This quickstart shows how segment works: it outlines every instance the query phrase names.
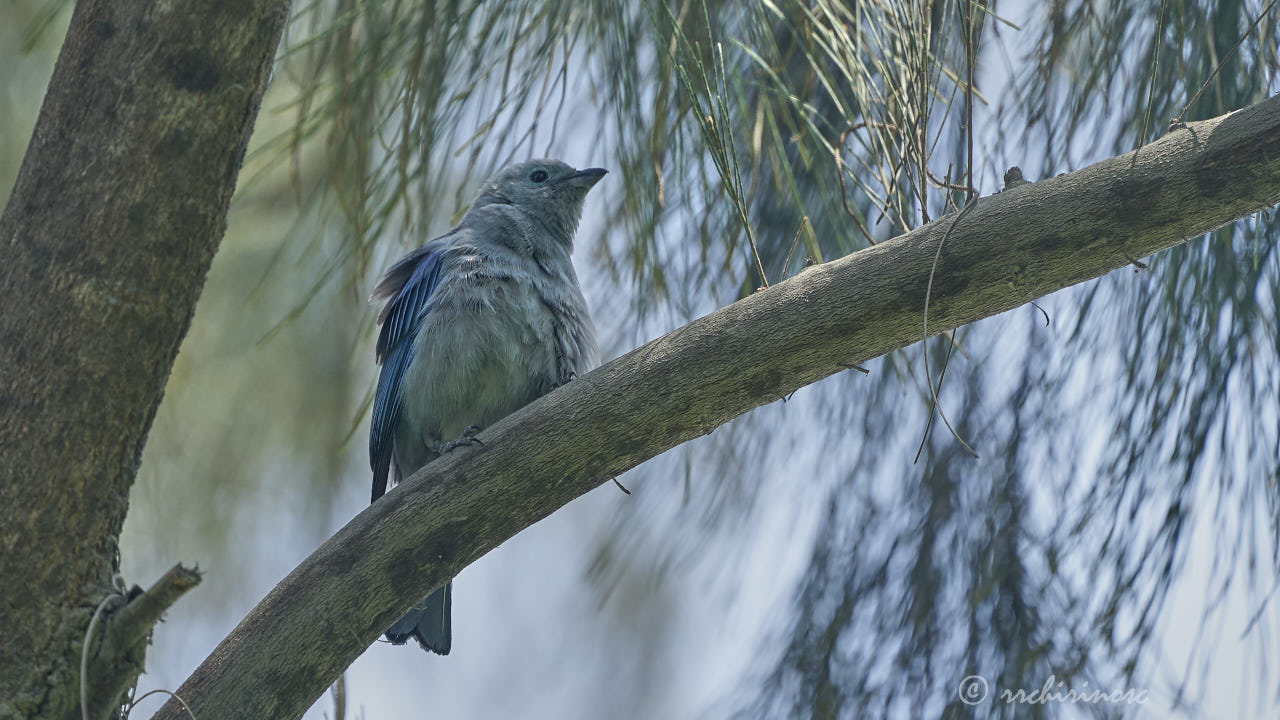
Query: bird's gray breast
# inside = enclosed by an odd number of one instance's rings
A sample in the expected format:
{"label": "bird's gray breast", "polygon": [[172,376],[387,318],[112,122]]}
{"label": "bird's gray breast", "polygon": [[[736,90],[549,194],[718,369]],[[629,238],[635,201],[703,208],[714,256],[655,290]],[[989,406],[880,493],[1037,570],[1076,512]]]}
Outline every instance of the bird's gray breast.
{"label": "bird's gray breast", "polygon": [[564,357],[576,343],[567,338],[581,321],[575,317],[575,300],[585,318],[585,307],[570,265],[567,278],[551,275],[530,260],[499,250],[491,252],[461,250],[451,253],[449,267],[428,304],[415,343],[415,355],[407,370],[402,392],[403,406],[396,433],[396,456],[399,467],[411,471],[435,458],[438,446],[458,437],[468,425],[487,427],[565,381],[567,373],[586,372]]}

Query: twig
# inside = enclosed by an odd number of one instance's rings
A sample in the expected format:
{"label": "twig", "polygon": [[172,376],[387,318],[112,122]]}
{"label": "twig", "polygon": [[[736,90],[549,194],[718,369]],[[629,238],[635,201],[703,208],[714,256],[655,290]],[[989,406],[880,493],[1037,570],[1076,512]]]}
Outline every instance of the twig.
{"label": "twig", "polygon": [[783,267],[779,275],[784,279],[786,278],[786,271],[790,263],[794,251],[798,243],[798,239],[809,220],[808,216],[803,216],[788,253],[784,261]]}
{"label": "twig", "polygon": [[977,198],[976,184],[974,178],[973,104],[974,63],[975,59],[974,44],[974,26],[971,3],[962,1],[961,6],[964,17],[965,29],[965,49],[967,64],[967,70],[965,90],[966,112],[966,121],[965,130],[967,157],[968,202],[970,203]]}
{"label": "twig", "polygon": [[1121,254],[1137,269],[1146,270],[1149,266],[1145,263],[1132,257],[1127,251],[1121,249]]}
{"label": "twig", "polygon": [[[127,596],[117,592],[107,595],[98,605],[86,630],[82,649],[79,678],[82,720],[90,720],[89,701],[89,662],[90,646],[104,610],[112,601],[117,604],[99,645],[100,666],[108,671],[122,663],[128,664],[127,654],[148,636],[165,611],[190,589],[200,582],[200,572],[178,565],[172,568],[145,592],[135,585]],[[100,693],[103,687],[109,699],[114,702],[124,690],[122,673],[102,678],[98,684]],[[113,687],[111,683],[119,683],[120,687]]]}
{"label": "twig", "polygon": [[102,599],[94,611],[85,633],[82,648],[79,679],[80,700],[83,720],[90,720],[88,705],[88,665],[90,645],[101,614],[107,605],[113,601],[124,602],[124,596],[119,593],[111,593]]}
{"label": "twig", "polygon": [[[937,390],[940,391],[945,375],[946,371],[949,366],[949,360],[957,346],[954,339],[954,332],[946,335],[951,340],[937,383]],[[933,408],[931,408],[928,420],[915,456],[913,460],[913,464],[918,462],[932,429],[934,417]],[[932,378],[925,377],[927,382],[932,383]]]}
{"label": "twig", "polygon": [[1141,147],[1145,142],[1147,132],[1152,109],[1152,104],[1156,70],[1158,66],[1159,51],[1163,32],[1163,21],[1166,10],[1167,0],[1162,0],[1153,43],[1153,62],[1150,70],[1151,72],[1148,95],[1141,134],[1138,140],[1137,147]]}
{"label": "twig", "polygon": [[915,140],[919,154],[919,179],[911,178],[919,198],[922,224],[928,224],[931,220],[928,208],[928,193],[926,173],[928,168],[929,150],[926,145],[928,117],[930,113],[929,92],[927,85],[927,67],[924,59],[928,52],[926,35],[919,57],[915,59],[915,69],[919,71],[914,87],[919,93],[919,103],[915,124],[916,136]]}
{"label": "twig", "polygon": [[166,694],[175,699],[183,708],[192,720],[197,720],[196,716],[184,699],[174,692],[166,689],[154,689],[144,694],[131,703],[125,713],[126,719],[132,711],[142,700],[151,695],[159,693]]}
{"label": "twig", "polygon": [[146,591],[129,601],[117,614],[107,631],[114,646],[118,648],[130,647],[146,637],[164,613],[184,594],[200,582],[201,576],[198,570],[178,564],[169,570]]}
{"label": "twig", "polygon": [[927,286],[923,316],[923,332],[922,343],[924,351],[923,357],[926,380],[932,398],[933,406],[953,436],[974,458],[980,457],[958,433],[951,424],[945,414],[939,402],[937,393],[934,388],[929,368],[927,347],[928,331],[928,308],[933,283],[942,248],[958,222],[965,215],[976,205],[976,201],[968,203],[948,226],[939,242],[932,265]]}
{"label": "twig", "polygon": [[926,168],[929,180],[935,184],[938,188],[968,193],[974,190],[971,186],[965,185],[960,185],[952,183],[947,179],[939,179],[931,170]]}
{"label": "twig", "polygon": [[[946,207],[950,207],[952,211],[958,211],[962,207],[955,202],[954,192],[949,192],[944,195],[944,214],[947,213]],[[943,177],[943,182],[948,185],[952,183],[953,164],[949,162],[946,173]]]}
{"label": "twig", "polygon": [[1050,318],[1047,312],[1039,305],[1034,301],[1030,301],[1031,306],[1032,305],[1043,314],[1047,328],[1050,324]]}
{"label": "twig", "polygon": [[844,211],[851,217],[866,240],[872,245],[876,244],[874,240],[863,223],[848,205],[847,192],[843,172],[842,151],[849,134],[863,127],[876,127],[880,129],[897,130],[892,124],[861,122],[847,129],[842,133],[834,154],[838,180],[841,188],[841,198]]}

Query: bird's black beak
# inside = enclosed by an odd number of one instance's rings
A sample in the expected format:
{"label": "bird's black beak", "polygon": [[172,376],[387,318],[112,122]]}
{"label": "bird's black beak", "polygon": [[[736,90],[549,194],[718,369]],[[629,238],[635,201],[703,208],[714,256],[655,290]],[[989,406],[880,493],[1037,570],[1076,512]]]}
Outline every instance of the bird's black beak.
{"label": "bird's black beak", "polygon": [[589,168],[587,169],[579,170],[561,179],[561,182],[573,187],[589,189],[595,185],[608,171],[602,168]]}

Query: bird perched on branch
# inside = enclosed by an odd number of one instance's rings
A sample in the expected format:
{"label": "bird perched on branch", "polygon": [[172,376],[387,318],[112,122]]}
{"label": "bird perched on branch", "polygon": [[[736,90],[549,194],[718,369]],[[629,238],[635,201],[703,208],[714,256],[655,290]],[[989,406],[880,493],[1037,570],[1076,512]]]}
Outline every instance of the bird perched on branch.
{"label": "bird perched on branch", "polygon": [[[593,327],[570,259],[586,193],[607,173],[599,168],[577,170],[556,160],[531,160],[505,168],[487,180],[459,225],[395,263],[374,289],[371,300],[388,300],[380,313],[376,357],[381,366],[371,422],[370,449],[374,502],[398,481],[450,450],[473,441],[473,434],[595,366],[599,357]],[[403,644],[412,636],[426,649],[444,655],[451,647],[451,582],[429,595],[385,632],[391,643]]]}

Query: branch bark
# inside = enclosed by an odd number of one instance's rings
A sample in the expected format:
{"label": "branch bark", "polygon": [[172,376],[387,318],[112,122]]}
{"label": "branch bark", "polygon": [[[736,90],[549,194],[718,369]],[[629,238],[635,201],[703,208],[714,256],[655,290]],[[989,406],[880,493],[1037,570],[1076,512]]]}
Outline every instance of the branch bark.
{"label": "branch bark", "polygon": [[144,668],[146,651],[152,629],[166,611],[184,594],[200,582],[199,572],[176,564],[146,592],[136,585],[126,595],[109,596],[94,613],[101,615],[96,624],[90,619],[89,648],[81,647],[81,661],[77,678],[84,686],[81,691],[79,708],[91,718],[109,719],[120,705],[121,698]]}
{"label": "branch bark", "polygon": [[169,4],[78,1],[23,164],[0,221],[0,559],[0,717],[79,717],[79,650],[86,627],[103,598],[124,590],[117,576],[117,541],[143,445],[225,224],[226,213],[288,11],[288,0]]}
{"label": "branch bark", "polygon": [[[413,602],[510,537],[608,479],[658,454],[807,384],[921,339],[923,298],[939,241],[950,231],[939,257],[928,314],[933,335],[1015,307],[1048,293],[1096,277],[1280,201],[1280,97],[1234,113],[1188,126],[1138,150],[1053,179],[1017,185],[978,202],[960,219],[951,215],[888,242],[811,269],[667,334],[539,400],[482,433],[483,447],[444,457],[425,468],[357,516],[284,579],[215,650],[178,691],[202,720],[235,717],[297,718]],[[177,720],[186,712],[171,701],[156,717]]]}

